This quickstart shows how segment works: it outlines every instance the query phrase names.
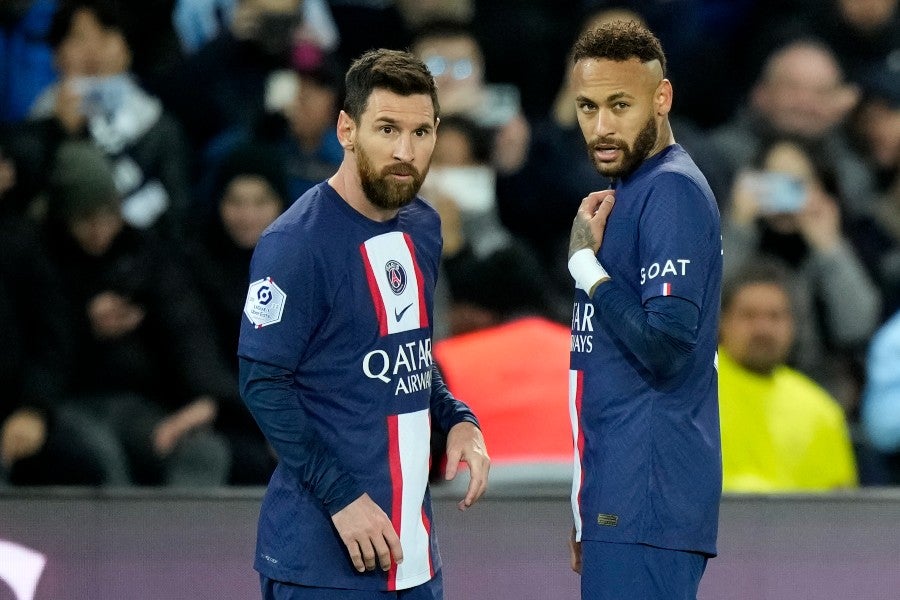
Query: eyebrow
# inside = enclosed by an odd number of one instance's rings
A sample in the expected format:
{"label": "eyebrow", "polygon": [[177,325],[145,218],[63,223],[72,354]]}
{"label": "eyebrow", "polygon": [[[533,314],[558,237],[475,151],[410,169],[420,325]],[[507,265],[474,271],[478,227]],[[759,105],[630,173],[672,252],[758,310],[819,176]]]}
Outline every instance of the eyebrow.
{"label": "eyebrow", "polygon": [[[608,96],[605,101],[609,103],[626,98],[631,99],[635,97],[627,92],[618,92]],[[596,103],[596,101],[591,98],[582,95],[576,96],[576,102],[583,102]]]}
{"label": "eyebrow", "polygon": [[[399,123],[396,119],[389,117],[379,117],[374,120],[375,125],[385,124],[390,125],[395,127],[399,127]],[[429,130],[434,128],[434,124],[426,121],[412,128],[415,130],[418,129],[427,129]]]}
{"label": "eyebrow", "polygon": [[634,97],[626,92],[618,92],[607,97],[607,101],[610,102],[618,100],[625,98],[632,98]]}

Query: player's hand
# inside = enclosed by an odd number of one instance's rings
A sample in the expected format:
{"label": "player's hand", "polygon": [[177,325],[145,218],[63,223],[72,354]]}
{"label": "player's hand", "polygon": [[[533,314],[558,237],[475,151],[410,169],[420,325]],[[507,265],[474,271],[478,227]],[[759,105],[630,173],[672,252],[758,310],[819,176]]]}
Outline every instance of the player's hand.
{"label": "player's hand", "polygon": [[376,562],[385,571],[390,569],[393,561],[400,564],[404,558],[399,538],[390,520],[384,512],[365,492],[363,495],[333,515],[332,520],[347,549],[354,567],[358,572],[371,571],[376,568]]}
{"label": "player's hand", "polygon": [[575,541],[575,528],[573,527],[569,538],[570,560],[570,565],[573,571],[579,574],[582,572],[582,550],[580,542]]}
{"label": "player's hand", "polygon": [[568,257],[583,249],[591,249],[595,254],[601,246],[607,221],[615,202],[615,190],[603,190],[590,193],[582,202],[578,210],[571,229]]}
{"label": "player's hand", "polygon": [[457,473],[460,462],[467,462],[470,474],[470,482],[464,499],[458,503],[458,507],[462,512],[477,501],[486,492],[490,463],[490,459],[488,455],[481,430],[471,422],[465,421],[453,426],[448,433],[447,444],[447,465],[445,473],[445,480],[453,480]]}

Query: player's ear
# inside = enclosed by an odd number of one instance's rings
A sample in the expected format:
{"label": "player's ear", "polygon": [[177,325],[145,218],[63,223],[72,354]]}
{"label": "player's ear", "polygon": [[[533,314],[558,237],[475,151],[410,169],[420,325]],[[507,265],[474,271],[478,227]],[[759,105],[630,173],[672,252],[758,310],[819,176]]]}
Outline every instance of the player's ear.
{"label": "player's ear", "polygon": [[654,101],[656,112],[658,116],[664,116],[668,115],[671,109],[673,100],[673,89],[669,79],[662,79],[657,87],[655,94]]}
{"label": "player's ear", "polygon": [[344,149],[349,151],[353,151],[353,135],[356,125],[353,119],[343,110],[341,110],[338,117],[337,128],[337,135],[339,142]]}

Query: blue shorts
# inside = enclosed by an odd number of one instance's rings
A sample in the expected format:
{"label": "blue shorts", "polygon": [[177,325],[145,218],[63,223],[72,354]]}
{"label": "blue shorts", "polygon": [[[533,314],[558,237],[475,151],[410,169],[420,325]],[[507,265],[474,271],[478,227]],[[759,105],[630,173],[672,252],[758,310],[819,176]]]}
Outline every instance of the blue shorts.
{"label": "blue shorts", "polygon": [[660,548],[641,544],[612,543],[586,540],[582,542],[581,600],[629,600],[639,598],[643,600],[696,600],[700,580],[705,570],[708,558],[704,554]]}
{"label": "blue shorts", "polygon": [[430,581],[406,590],[392,591],[351,590],[331,588],[311,587],[276,581],[261,575],[262,600],[443,600],[442,574],[439,570]]}

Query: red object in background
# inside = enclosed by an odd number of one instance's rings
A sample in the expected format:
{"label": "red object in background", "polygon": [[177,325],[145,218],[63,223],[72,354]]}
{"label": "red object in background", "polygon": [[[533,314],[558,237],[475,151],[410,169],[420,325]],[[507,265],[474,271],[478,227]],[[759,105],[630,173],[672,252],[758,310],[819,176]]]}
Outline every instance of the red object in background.
{"label": "red object in background", "polygon": [[470,406],[479,419],[487,448],[493,465],[517,463],[571,462],[573,458],[573,445],[568,403],[568,381],[571,332],[568,328],[545,319],[528,317],[440,341],[435,344],[434,354],[447,386],[455,396]]}

